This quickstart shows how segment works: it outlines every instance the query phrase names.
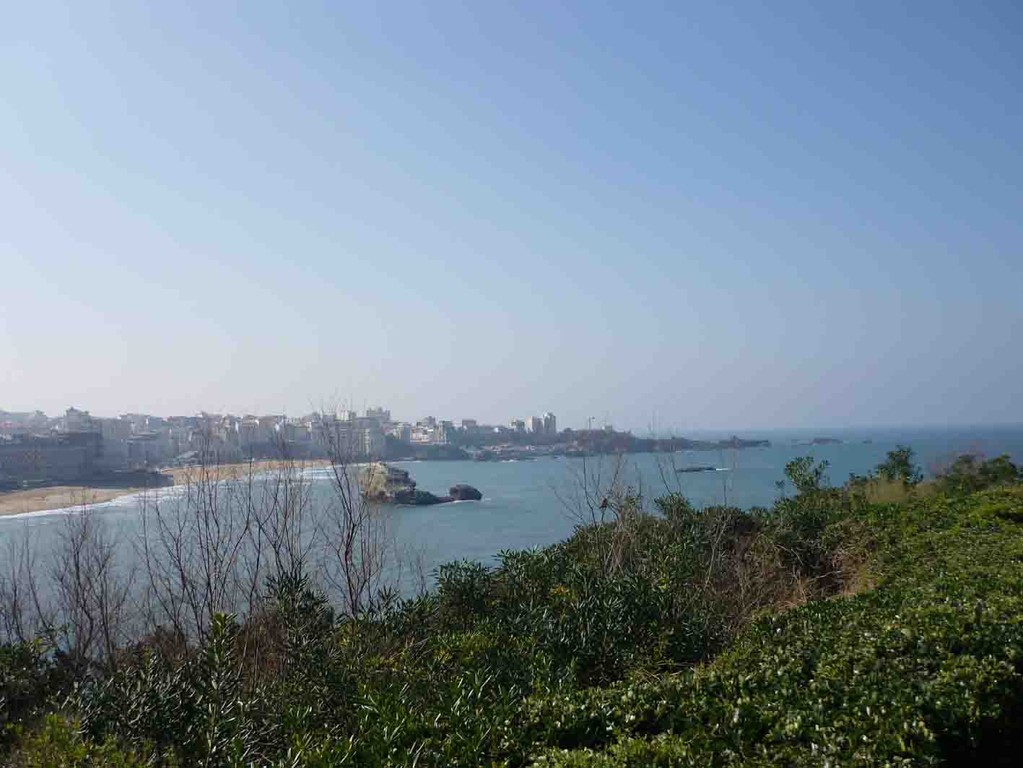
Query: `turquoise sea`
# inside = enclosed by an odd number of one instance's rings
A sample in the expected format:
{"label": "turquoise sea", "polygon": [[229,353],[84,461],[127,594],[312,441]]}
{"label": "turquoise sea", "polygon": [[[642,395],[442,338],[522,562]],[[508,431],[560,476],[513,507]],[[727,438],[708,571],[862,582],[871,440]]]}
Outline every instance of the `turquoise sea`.
{"label": "turquoise sea", "polygon": [[[769,439],[770,447],[720,451],[694,451],[677,454],[636,454],[624,456],[624,477],[650,501],[667,490],[680,491],[699,507],[726,502],[743,508],[771,505],[779,493],[776,483],[784,478],[784,465],[793,458],[807,455],[829,462],[828,476],[833,484],[841,484],[853,473],[864,474],[884,460],[888,451],[902,443],[914,448],[920,468],[929,476],[961,452],[976,452],[991,457],[1007,453],[1018,463],[1023,463],[1023,426],[994,428],[837,430],[742,432],[741,437]],[[394,517],[398,539],[417,545],[431,566],[458,558],[490,561],[499,550],[525,548],[553,543],[570,535],[578,518],[571,503],[582,467],[581,460],[560,458],[498,463],[462,462],[401,462],[423,489],[442,492],[456,482],[468,482],[483,491],[483,501],[423,508],[399,508]],[[600,471],[606,480],[613,462],[608,457],[588,460],[587,475]],[[720,472],[675,473],[677,467],[714,465]],[[837,444],[807,445],[817,436],[842,440]],[[718,434],[693,437],[724,437]]]}
{"label": "turquoise sea", "polygon": [[[912,446],[926,475],[961,452],[979,452],[990,457],[1006,453],[1023,463],[1023,426],[937,429],[880,429],[741,432],[743,438],[767,438],[771,446],[739,450],[689,452],[674,454],[636,454],[623,457],[623,478],[649,501],[668,490],[682,492],[699,506],[727,502],[744,508],[770,505],[777,497],[785,463],[804,454],[830,463],[828,473],[833,484],[843,483],[851,473],[865,473],[885,459],[886,452],[900,443]],[[547,545],[569,536],[580,518],[571,503],[584,465],[581,459],[544,458],[530,461],[490,462],[453,461],[396,463],[410,472],[421,488],[441,494],[458,481],[471,484],[482,490],[484,500],[418,508],[400,507],[390,508],[391,532],[403,557],[417,559],[419,571],[430,573],[440,564],[461,558],[491,563],[498,551]],[[28,533],[43,554],[57,535],[62,516],[77,513],[77,509],[0,518],[0,566],[9,549],[6,545],[16,535]],[[130,496],[88,508],[107,523],[113,535],[130,536],[139,529],[140,502]],[[585,469],[591,477],[599,471],[605,481],[612,468],[612,458],[588,458]],[[330,488],[324,471],[309,471],[314,500]],[[677,467],[713,465],[718,471],[675,473]],[[806,444],[816,437],[836,438],[840,443],[817,445]]]}

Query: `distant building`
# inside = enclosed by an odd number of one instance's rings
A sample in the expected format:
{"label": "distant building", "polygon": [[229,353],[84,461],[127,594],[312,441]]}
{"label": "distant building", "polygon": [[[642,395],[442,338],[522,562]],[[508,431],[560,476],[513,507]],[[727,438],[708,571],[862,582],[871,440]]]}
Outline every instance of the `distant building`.
{"label": "distant building", "polygon": [[550,412],[546,412],[542,415],[543,431],[546,434],[557,435],[557,424],[555,415]]}
{"label": "distant building", "polygon": [[258,418],[254,416],[248,415],[237,422],[236,426],[239,444],[244,448],[248,447],[260,442],[260,426]]}
{"label": "distant building", "polygon": [[446,444],[452,439],[454,431],[453,421],[438,421],[432,417],[428,417],[417,422],[410,430],[409,441],[413,444],[426,445],[430,444],[435,445]]}
{"label": "distant building", "polygon": [[0,435],[16,435],[35,434],[40,435],[49,433],[54,425],[51,420],[41,411],[27,412],[9,412],[0,410]]}
{"label": "distant building", "polygon": [[86,478],[95,472],[97,459],[102,450],[100,433],[83,431],[50,437],[26,437],[0,440],[0,484],[28,482],[68,482]]}
{"label": "distant building", "polygon": [[62,425],[62,431],[67,432],[88,432],[97,431],[94,421],[88,412],[71,407],[66,410]]}
{"label": "distant building", "polygon": [[531,416],[526,419],[525,428],[526,432],[537,434],[544,432],[544,425],[542,417]]}
{"label": "distant building", "polygon": [[323,416],[310,425],[313,445],[330,455],[336,455],[343,458],[348,459],[361,452],[364,444],[364,437],[354,426],[352,420],[342,419],[330,414]]}
{"label": "distant building", "polygon": [[146,420],[148,417],[144,414],[131,413],[121,414],[119,418],[126,421],[130,424],[133,433],[147,430],[146,429]]}
{"label": "distant building", "polygon": [[301,420],[293,419],[289,419],[284,423],[279,426],[279,433],[281,437],[286,443],[293,444],[305,444],[310,442],[310,436],[305,424]]}
{"label": "distant building", "polygon": [[391,422],[391,415],[390,411],[381,407],[367,409],[365,413],[366,418],[375,419],[381,427]]}
{"label": "distant building", "polygon": [[418,424],[410,430],[410,442],[414,444],[432,444],[435,440],[434,429]]}
{"label": "distant building", "polygon": [[361,453],[365,456],[371,458],[379,458],[384,455],[386,446],[384,434],[378,425],[373,426],[362,429],[362,449]]}
{"label": "distant building", "polygon": [[283,416],[265,416],[258,419],[257,441],[261,443],[275,443],[280,431],[278,426],[286,420]]}
{"label": "distant building", "polygon": [[350,411],[342,411],[336,416],[332,414],[315,414],[301,420],[306,436],[299,438],[297,423],[293,434],[290,423],[287,427],[289,440],[294,433],[294,443],[309,443],[308,448],[313,448],[332,457],[348,461],[365,457],[378,458],[384,455],[386,446],[385,433],[375,415],[359,417]]}
{"label": "distant building", "polygon": [[132,468],[151,468],[161,465],[169,460],[171,451],[166,440],[157,432],[138,432],[127,441],[127,463]]}
{"label": "distant building", "polygon": [[124,419],[118,418],[104,418],[94,420],[98,423],[99,429],[104,440],[126,440],[132,435],[132,428],[130,422]]}
{"label": "distant building", "polygon": [[103,418],[94,420],[99,425],[102,441],[102,454],[100,458],[100,466],[106,470],[114,470],[126,468],[129,458],[128,441],[132,434],[132,425],[127,419],[119,418]]}
{"label": "distant building", "polygon": [[515,432],[524,432],[526,429],[526,421],[519,419],[512,419],[510,423],[511,429]]}
{"label": "distant building", "polygon": [[475,431],[478,426],[477,420],[473,419],[461,419],[460,424],[461,428],[466,431]]}
{"label": "distant building", "polygon": [[388,434],[392,436],[401,442],[406,443],[411,442],[411,438],[412,430],[411,426],[407,423],[402,422],[397,424],[392,424],[388,430]]}

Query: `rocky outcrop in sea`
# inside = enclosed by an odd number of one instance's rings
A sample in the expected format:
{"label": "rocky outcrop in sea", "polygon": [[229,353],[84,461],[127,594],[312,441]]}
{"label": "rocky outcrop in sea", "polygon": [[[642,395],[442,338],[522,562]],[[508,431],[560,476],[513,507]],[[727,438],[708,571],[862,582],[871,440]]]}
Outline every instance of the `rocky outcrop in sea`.
{"label": "rocky outcrop in sea", "polygon": [[449,496],[438,496],[432,493],[418,489],[408,471],[392,467],[381,461],[367,466],[360,475],[360,487],[363,497],[369,501],[402,505],[423,506],[467,500],[482,500],[482,493],[474,487],[466,484],[457,484],[449,488]]}

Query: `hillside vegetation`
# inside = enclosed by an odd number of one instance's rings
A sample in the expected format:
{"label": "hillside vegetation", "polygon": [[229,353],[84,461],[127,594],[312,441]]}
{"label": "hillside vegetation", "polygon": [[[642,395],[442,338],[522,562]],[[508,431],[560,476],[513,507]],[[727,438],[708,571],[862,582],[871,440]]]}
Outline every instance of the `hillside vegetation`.
{"label": "hillside vegetation", "polygon": [[[677,494],[658,499],[652,511],[626,488],[605,499],[606,521],[580,527],[569,540],[541,550],[504,553],[495,569],[466,561],[442,567],[435,592],[409,602],[378,601],[373,610],[339,617],[300,570],[268,582],[262,610],[242,620],[218,613],[199,642],[160,632],[98,664],[56,652],[44,639],[0,646],[0,756],[11,765],[280,765],[560,766],[1012,764],[1023,737],[1023,492],[1019,470],[1006,459],[958,461],[945,477],[922,488],[909,452],[896,452],[869,478],[854,478],[843,489],[826,488],[824,467],[804,458],[786,468],[794,493],[767,510],[695,509]],[[876,503],[879,487],[898,488],[900,502]]]}

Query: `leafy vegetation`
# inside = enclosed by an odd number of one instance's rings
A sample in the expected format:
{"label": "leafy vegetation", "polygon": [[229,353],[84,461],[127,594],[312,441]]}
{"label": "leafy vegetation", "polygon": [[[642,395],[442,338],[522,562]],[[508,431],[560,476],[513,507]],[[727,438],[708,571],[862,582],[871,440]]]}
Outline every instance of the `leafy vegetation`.
{"label": "leafy vegetation", "polygon": [[795,492],[768,509],[694,508],[681,496],[668,495],[649,514],[629,492],[615,502],[612,522],[581,527],[565,542],[541,550],[503,553],[497,568],[464,561],[442,567],[433,594],[354,617],[338,617],[299,569],[269,582],[261,611],[243,620],[217,613],[200,643],[172,635],[149,637],[98,666],[72,662],[36,643],[0,647],[0,758],[13,765],[547,765],[889,765],[1009,762],[1023,735],[1023,494],[1018,469],[1007,460],[957,462],[927,495],[920,492],[911,452],[895,451],[874,476],[907,485],[905,502],[872,504],[854,482],[842,490],[826,487],[826,466],[799,459],[785,470]]}
{"label": "leafy vegetation", "polygon": [[986,461],[973,454],[965,454],[958,457],[938,478],[939,485],[946,490],[959,493],[979,490],[993,485],[1023,481],[1023,472],[1005,455]]}
{"label": "leafy vegetation", "polygon": [[901,445],[888,453],[886,461],[877,466],[876,475],[887,481],[897,481],[909,486],[914,486],[920,483],[923,478],[922,472],[915,465],[913,461],[914,454],[913,449],[907,446]]}

